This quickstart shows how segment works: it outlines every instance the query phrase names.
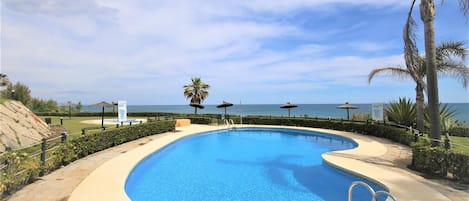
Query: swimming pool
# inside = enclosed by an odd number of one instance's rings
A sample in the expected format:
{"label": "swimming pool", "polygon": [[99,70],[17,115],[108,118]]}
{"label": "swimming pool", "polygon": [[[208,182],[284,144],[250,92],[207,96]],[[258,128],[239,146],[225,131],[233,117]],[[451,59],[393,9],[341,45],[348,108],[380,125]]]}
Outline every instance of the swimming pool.
{"label": "swimming pool", "polygon": [[[134,201],[145,200],[347,200],[348,188],[353,181],[360,180],[367,182],[376,190],[383,190],[379,186],[331,167],[324,163],[321,157],[322,153],[337,150],[350,149],[358,146],[354,142],[345,138],[308,131],[304,131],[289,129],[276,129],[244,128],[246,129],[227,130],[211,132],[184,138],[169,145],[149,156],[138,164],[128,176],[125,187],[126,194]],[[363,188],[357,187],[354,191],[354,200],[371,200],[371,194]]]}

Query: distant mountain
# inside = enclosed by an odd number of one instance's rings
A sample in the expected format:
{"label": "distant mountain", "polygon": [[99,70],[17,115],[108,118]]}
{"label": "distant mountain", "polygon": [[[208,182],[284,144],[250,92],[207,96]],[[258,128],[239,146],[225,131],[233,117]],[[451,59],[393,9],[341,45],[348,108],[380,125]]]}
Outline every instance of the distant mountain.
{"label": "distant mountain", "polygon": [[7,147],[14,149],[31,146],[32,145],[41,142],[41,139],[53,135],[48,125],[39,118],[25,106],[19,101],[7,100],[0,104],[0,153],[5,151]]}

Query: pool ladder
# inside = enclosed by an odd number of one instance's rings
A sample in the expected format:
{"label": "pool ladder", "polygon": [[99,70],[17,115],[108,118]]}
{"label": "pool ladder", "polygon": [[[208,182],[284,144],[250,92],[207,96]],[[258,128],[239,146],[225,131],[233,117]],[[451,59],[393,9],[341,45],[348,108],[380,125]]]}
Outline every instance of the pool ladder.
{"label": "pool ladder", "polygon": [[234,126],[234,123],[232,119],[224,119],[224,123],[228,128],[232,128],[230,127]]}
{"label": "pool ladder", "polygon": [[362,181],[355,181],[350,185],[348,193],[348,201],[352,201],[352,192],[354,187],[358,185],[361,185],[368,189],[371,192],[372,196],[372,201],[377,201],[377,196],[381,194],[388,196],[388,197],[387,201],[390,198],[395,201],[397,201],[397,200],[393,195],[386,191],[380,190],[375,192],[372,188],[371,186],[366,183]]}

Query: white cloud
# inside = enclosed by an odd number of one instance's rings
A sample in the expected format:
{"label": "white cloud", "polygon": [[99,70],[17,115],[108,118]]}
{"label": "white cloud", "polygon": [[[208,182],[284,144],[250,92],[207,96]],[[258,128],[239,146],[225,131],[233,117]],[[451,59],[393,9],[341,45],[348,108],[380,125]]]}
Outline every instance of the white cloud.
{"label": "white cloud", "polygon": [[24,0],[20,1],[12,0],[3,0],[1,4],[10,9],[15,11],[22,12],[28,14],[37,14],[57,16],[62,17],[60,16],[81,15],[93,17],[102,17],[106,18],[113,15],[115,12],[115,10],[111,8],[99,5],[93,0],[65,1],[67,0]]}
{"label": "white cloud", "polygon": [[[271,96],[279,97],[285,91],[308,92],[329,89],[339,86],[359,87],[368,86],[366,76],[371,69],[385,65],[402,65],[402,54],[388,51],[397,48],[395,43],[378,41],[364,37],[342,44],[333,43],[336,34],[367,28],[361,21],[346,27],[336,27],[326,22],[327,26],[318,24],[309,29],[294,23],[286,23],[281,20],[300,10],[307,9],[329,15],[341,14],[338,5],[380,7],[385,6],[407,8],[407,3],[400,0],[366,1],[343,0],[315,1],[298,0],[290,1],[266,1],[262,0],[246,1],[140,1],[91,0],[77,1],[42,0],[38,1],[2,1],[1,58],[2,71],[6,72],[13,81],[21,81],[31,86],[33,93],[46,98],[55,98],[65,101],[69,99],[92,103],[105,99],[129,98],[140,103],[159,104],[184,103],[180,89],[193,76],[202,76],[204,80],[212,85],[211,96],[214,103],[226,97],[260,96],[265,95],[266,99]],[[389,84],[389,78],[380,79],[372,85],[380,86]],[[371,52],[385,52],[379,56],[363,56]],[[364,54],[351,54],[357,51]],[[350,48],[349,52],[343,50]]]}

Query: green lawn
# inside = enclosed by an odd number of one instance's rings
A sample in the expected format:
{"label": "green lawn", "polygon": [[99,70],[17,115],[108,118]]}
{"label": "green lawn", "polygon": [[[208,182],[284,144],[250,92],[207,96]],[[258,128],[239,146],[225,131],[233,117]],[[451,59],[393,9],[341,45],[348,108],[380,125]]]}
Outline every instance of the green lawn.
{"label": "green lawn", "polygon": [[[98,127],[101,125],[93,124],[88,124],[82,123],[82,121],[89,120],[97,120],[101,118],[97,117],[72,117],[70,120],[68,117],[64,117],[63,120],[63,126],[68,130],[68,134],[71,135],[77,135],[81,134],[81,130],[84,128],[89,127]],[[60,125],[60,117],[53,116],[51,117],[43,116],[39,117],[44,120],[46,118],[51,118],[52,124],[53,125]]]}
{"label": "green lawn", "polygon": [[453,149],[457,151],[461,151],[467,153],[469,153],[469,137],[463,137],[453,136],[449,139],[451,139],[453,143],[457,144],[458,145],[453,145]]}
{"label": "green lawn", "polygon": [[[69,136],[71,137],[75,137],[81,135],[81,132],[83,128],[97,128],[93,130],[87,130],[86,133],[95,132],[100,131],[99,127],[102,125],[98,124],[90,124],[82,123],[82,121],[89,120],[101,120],[101,117],[73,117],[70,119],[67,117],[63,117],[63,125],[68,131]],[[44,120],[46,118],[51,118],[52,124],[53,125],[60,125],[60,118],[62,117],[52,116],[53,117],[45,116],[40,116],[40,118]],[[114,125],[103,125],[105,126],[107,130],[114,129],[117,127]],[[132,119],[146,119],[146,117],[132,117]],[[105,118],[109,118],[111,117],[107,117]]]}

